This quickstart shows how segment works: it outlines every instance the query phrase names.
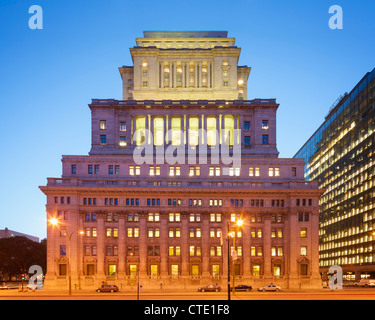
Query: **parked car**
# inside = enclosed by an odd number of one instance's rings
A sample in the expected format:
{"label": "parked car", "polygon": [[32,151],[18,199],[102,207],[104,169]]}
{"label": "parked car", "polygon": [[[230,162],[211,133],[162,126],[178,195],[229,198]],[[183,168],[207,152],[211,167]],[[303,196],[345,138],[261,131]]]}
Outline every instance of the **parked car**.
{"label": "parked car", "polygon": [[[248,291],[252,290],[252,287],[251,286],[243,285],[237,285],[239,286],[235,286],[235,291]],[[230,289],[233,290],[233,287]]]}
{"label": "parked car", "polygon": [[118,292],[119,290],[117,286],[115,285],[103,285],[96,290],[98,292]]}
{"label": "parked car", "polygon": [[262,287],[258,288],[258,291],[264,291],[262,292],[269,291],[280,291],[281,289],[281,287],[279,286],[277,286],[271,283],[271,284],[266,285]]}
{"label": "parked car", "polygon": [[361,287],[366,287],[375,286],[375,279],[361,279],[360,281],[354,282],[354,286],[356,287],[360,286]]}
{"label": "parked car", "polygon": [[206,285],[208,286],[198,288],[198,291],[201,292],[219,292],[221,291],[221,287],[217,285]]}
{"label": "parked car", "polygon": [[18,289],[19,286],[18,285],[10,284],[6,284],[4,283],[0,285],[0,290],[16,289]]}

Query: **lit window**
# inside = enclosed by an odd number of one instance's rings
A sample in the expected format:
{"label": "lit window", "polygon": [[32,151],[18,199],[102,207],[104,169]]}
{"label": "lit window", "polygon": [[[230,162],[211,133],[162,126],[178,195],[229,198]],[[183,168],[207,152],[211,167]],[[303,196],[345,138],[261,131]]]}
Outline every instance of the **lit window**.
{"label": "lit window", "polygon": [[305,246],[301,246],[301,252],[300,250],[301,256],[306,256],[307,254],[307,247]]}
{"label": "lit window", "polygon": [[271,177],[272,176],[274,176],[274,168],[270,167],[269,169],[269,173],[267,174]]}
{"label": "lit window", "polygon": [[150,166],[149,169],[149,174],[150,176],[154,176],[155,174],[155,170],[154,166]]}
{"label": "lit window", "polygon": [[266,130],[269,129],[268,122],[268,120],[263,120],[262,123],[262,129]]}
{"label": "lit window", "polygon": [[120,122],[120,131],[126,131],[126,122]]}
{"label": "lit window", "polygon": [[106,128],[106,120],[100,120],[100,128],[101,130],[105,130]]}
{"label": "lit window", "polygon": [[280,176],[280,168],[276,167],[275,170],[275,176]]}
{"label": "lit window", "polygon": [[260,176],[260,169],[261,168],[257,167],[255,169],[255,176]]}
{"label": "lit window", "polygon": [[300,231],[300,237],[302,238],[306,238],[307,236],[307,229],[306,228],[302,228]]}
{"label": "lit window", "polygon": [[126,136],[120,136],[119,146],[121,147],[125,147],[127,145],[126,140]]}

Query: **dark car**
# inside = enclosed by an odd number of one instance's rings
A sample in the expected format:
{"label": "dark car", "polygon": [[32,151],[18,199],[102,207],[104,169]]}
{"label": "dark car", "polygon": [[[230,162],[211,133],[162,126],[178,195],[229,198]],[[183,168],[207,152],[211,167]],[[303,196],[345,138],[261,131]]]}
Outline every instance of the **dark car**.
{"label": "dark car", "polygon": [[103,285],[96,290],[98,292],[118,292],[119,290],[117,286],[115,285]]}
{"label": "dark car", "polygon": [[[239,286],[235,286],[235,291],[251,291],[252,289],[252,287],[251,286],[243,285],[237,285]],[[230,289],[233,290],[233,287]]]}
{"label": "dark car", "polygon": [[221,287],[217,285],[206,285],[208,286],[198,288],[198,291],[201,292],[217,292],[221,291]]}

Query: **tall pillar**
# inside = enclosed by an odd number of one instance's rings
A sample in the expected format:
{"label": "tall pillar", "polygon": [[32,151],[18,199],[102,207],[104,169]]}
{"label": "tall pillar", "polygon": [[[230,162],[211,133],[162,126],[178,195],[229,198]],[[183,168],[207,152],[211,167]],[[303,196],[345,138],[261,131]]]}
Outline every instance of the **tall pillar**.
{"label": "tall pillar", "polygon": [[198,64],[196,61],[194,64],[194,87],[197,88],[198,86]]}
{"label": "tall pillar", "polygon": [[245,282],[247,281],[251,282],[252,278],[252,274],[250,270],[251,266],[250,265],[251,255],[250,257],[251,249],[251,229],[249,221],[245,221],[242,229],[243,231],[242,237],[243,241],[242,240],[243,246],[243,275]]}
{"label": "tall pillar", "polygon": [[297,260],[300,252],[299,243],[297,236],[299,234],[297,217],[298,219],[298,212],[291,212],[289,215],[289,233],[288,231],[289,239],[289,259],[286,259],[286,261],[289,261],[289,272],[288,276],[289,282],[288,288],[297,288],[298,286],[299,280],[298,264]]}
{"label": "tall pillar", "polygon": [[[47,226],[47,271],[45,274],[44,288],[53,288],[55,285],[55,278],[59,275],[59,271],[57,267],[56,259],[58,256],[59,250],[58,245],[58,241],[60,232],[59,229],[53,226],[48,223]],[[53,210],[47,209],[47,221],[55,217],[56,212]]]}
{"label": "tall pillar", "polygon": [[147,241],[144,240],[143,237],[146,237],[147,233],[146,223],[147,215],[146,213],[140,213],[139,216],[139,278],[142,279],[147,279]]}
{"label": "tall pillar", "polygon": [[181,72],[182,80],[182,88],[185,88],[186,83],[185,82],[185,73],[186,75],[185,69],[186,65],[184,61],[182,64],[182,74]]}
{"label": "tall pillar", "polygon": [[118,222],[119,220],[118,229],[118,277],[120,280],[124,280],[126,276],[125,268],[126,252],[126,237],[125,224],[125,220],[126,214],[124,213],[119,213],[118,216]]}
{"label": "tall pillar", "polygon": [[169,65],[169,88],[171,88],[173,84],[172,81],[172,62],[170,62]]}
{"label": "tall pillar", "polygon": [[201,88],[202,86],[202,62],[199,62],[198,69],[198,87]]}
{"label": "tall pillar", "polygon": [[189,88],[190,88],[190,62],[187,63],[186,78],[186,87]]}
{"label": "tall pillar", "polygon": [[202,278],[205,279],[209,279],[210,277],[210,257],[209,252],[210,254],[209,241],[209,216],[210,215],[206,214],[205,215],[201,215],[202,227],[201,226],[202,246],[202,253],[201,251],[202,257]]}
{"label": "tall pillar", "polygon": [[173,62],[173,87],[176,88],[177,86],[177,62]]}
{"label": "tall pillar", "polygon": [[189,240],[188,236],[189,228],[189,216],[190,215],[181,213],[181,249],[181,276],[185,284],[187,284],[189,279]]}
{"label": "tall pillar", "polygon": [[168,221],[168,214],[161,214],[160,217],[160,269],[160,273],[161,279],[168,279],[168,229],[167,225]]}
{"label": "tall pillar", "polygon": [[97,220],[97,237],[96,241],[97,251],[97,261],[96,280],[98,285],[101,285],[101,281],[105,281],[105,272],[104,268],[105,258],[105,229],[104,222],[106,213],[102,212],[97,212],[96,216]]}
{"label": "tall pillar", "polygon": [[271,281],[273,277],[272,275],[271,266],[271,216],[269,215],[263,215],[264,220],[263,235],[263,246],[264,268],[264,281],[267,282]]}
{"label": "tall pillar", "polygon": [[208,62],[207,67],[207,88],[211,88],[211,62]]}

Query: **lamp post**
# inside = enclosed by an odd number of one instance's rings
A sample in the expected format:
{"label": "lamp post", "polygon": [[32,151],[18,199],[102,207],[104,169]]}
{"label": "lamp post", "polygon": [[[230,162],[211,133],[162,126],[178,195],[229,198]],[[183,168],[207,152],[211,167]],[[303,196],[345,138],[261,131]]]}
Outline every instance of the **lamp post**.
{"label": "lamp post", "polygon": [[[70,234],[69,234],[66,229],[67,228],[62,229],[59,223],[59,220],[55,218],[51,218],[50,221],[51,225],[54,226],[58,227],[60,231],[65,230],[65,236],[67,237],[68,241],[68,279],[69,295],[71,295],[71,270],[70,266],[71,256],[71,238],[75,231],[74,229]],[[79,231],[79,234],[83,235],[83,231]]]}
{"label": "lamp post", "polygon": [[[240,228],[243,224],[243,220],[239,219],[238,219],[235,224],[236,228],[233,234],[233,256],[232,260],[233,268],[232,266],[233,272],[233,286],[232,291],[233,289],[233,295],[235,292],[235,260],[237,260],[237,256],[236,243],[235,245],[236,239],[236,233],[238,232],[238,228]],[[229,265],[229,260],[228,262],[228,267]],[[229,271],[229,266],[228,269]],[[229,278],[229,273],[228,276]],[[229,222],[228,225],[229,226]],[[229,227],[227,228],[229,229]],[[229,242],[228,243],[229,245]]]}
{"label": "lamp post", "polygon": [[227,241],[227,251],[228,273],[228,300],[231,300],[230,293],[230,234],[229,232],[230,228],[230,224],[228,221],[228,226]]}

